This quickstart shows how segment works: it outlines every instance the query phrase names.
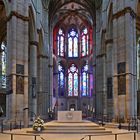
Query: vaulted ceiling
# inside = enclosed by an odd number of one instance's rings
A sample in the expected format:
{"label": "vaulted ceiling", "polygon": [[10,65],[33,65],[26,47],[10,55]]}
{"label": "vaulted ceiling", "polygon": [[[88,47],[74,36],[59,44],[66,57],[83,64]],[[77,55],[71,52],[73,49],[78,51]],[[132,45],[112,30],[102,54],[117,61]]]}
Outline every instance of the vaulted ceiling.
{"label": "vaulted ceiling", "polygon": [[50,0],[49,7],[49,12],[50,24],[54,26],[59,23],[60,25],[60,23],[64,25],[70,25],[74,24],[80,26],[82,26],[82,24],[88,24],[93,25],[94,23],[96,9],[101,5],[102,1],[103,0]]}

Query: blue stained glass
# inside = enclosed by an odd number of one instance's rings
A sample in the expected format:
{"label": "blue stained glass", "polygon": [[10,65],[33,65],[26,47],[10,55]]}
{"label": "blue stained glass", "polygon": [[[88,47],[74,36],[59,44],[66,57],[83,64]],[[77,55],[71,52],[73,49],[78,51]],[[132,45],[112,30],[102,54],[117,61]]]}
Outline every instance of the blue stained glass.
{"label": "blue stained glass", "polygon": [[2,82],[2,88],[6,88],[6,47],[4,43],[2,41],[1,47],[2,53],[1,51],[1,55],[2,69],[2,74],[1,72],[2,76],[2,80],[1,78]]}
{"label": "blue stained glass", "polygon": [[89,77],[87,71],[88,73],[88,65],[85,65],[82,70],[82,88],[81,86],[82,92],[82,96],[86,96],[90,95],[88,94],[89,90],[88,85],[89,81],[88,80]]}
{"label": "blue stained glass", "polygon": [[[63,68],[59,63],[58,68],[58,73],[59,71],[58,76],[58,91],[60,96],[60,92],[61,93],[64,91],[64,80],[65,82],[64,73],[64,69]],[[61,95],[61,96],[62,96],[63,95]]]}
{"label": "blue stained glass", "polygon": [[64,73],[62,72],[60,72],[60,85],[63,89],[64,83]]}
{"label": "blue stained glass", "polygon": [[76,34],[76,33],[73,29],[70,33],[70,35],[74,37]]}

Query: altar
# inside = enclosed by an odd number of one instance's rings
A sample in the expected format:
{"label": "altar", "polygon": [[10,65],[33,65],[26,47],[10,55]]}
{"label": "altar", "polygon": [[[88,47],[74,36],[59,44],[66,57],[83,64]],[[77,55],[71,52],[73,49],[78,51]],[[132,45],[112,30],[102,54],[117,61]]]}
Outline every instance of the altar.
{"label": "altar", "polygon": [[57,121],[60,122],[82,122],[82,111],[58,111],[58,115],[56,116],[58,116]]}

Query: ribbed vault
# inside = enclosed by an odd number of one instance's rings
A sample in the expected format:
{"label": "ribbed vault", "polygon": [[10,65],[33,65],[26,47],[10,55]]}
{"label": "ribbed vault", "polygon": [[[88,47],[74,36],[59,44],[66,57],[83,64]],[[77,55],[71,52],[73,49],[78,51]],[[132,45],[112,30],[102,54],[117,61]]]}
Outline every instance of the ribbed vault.
{"label": "ribbed vault", "polygon": [[56,24],[56,23],[60,22],[64,24],[64,25],[68,23],[67,22],[70,24],[73,24],[69,21],[71,20],[75,20],[76,21],[75,24],[79,24],[77,25],[82,26],[82,23],[84,23],[88,22],[88,24],[93,25],[95,22],[96,9],[101,6],[102,0],[69,0],[50,0],[49,5],[47,1],[46,2],[48,5],[50,26],[51,25],[55,26]]}

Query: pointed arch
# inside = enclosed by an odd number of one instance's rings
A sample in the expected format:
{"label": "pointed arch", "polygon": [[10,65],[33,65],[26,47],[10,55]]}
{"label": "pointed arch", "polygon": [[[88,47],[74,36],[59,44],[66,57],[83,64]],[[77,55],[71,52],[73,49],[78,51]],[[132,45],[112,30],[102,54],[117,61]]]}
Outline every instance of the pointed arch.
{"label": "pointed arch", "polygon": [[32,6],[29,6],[29,39],[30,41],[34,41],[36,37],[35,38],[36,33],[35,26],[35,19],[34,12]]}

